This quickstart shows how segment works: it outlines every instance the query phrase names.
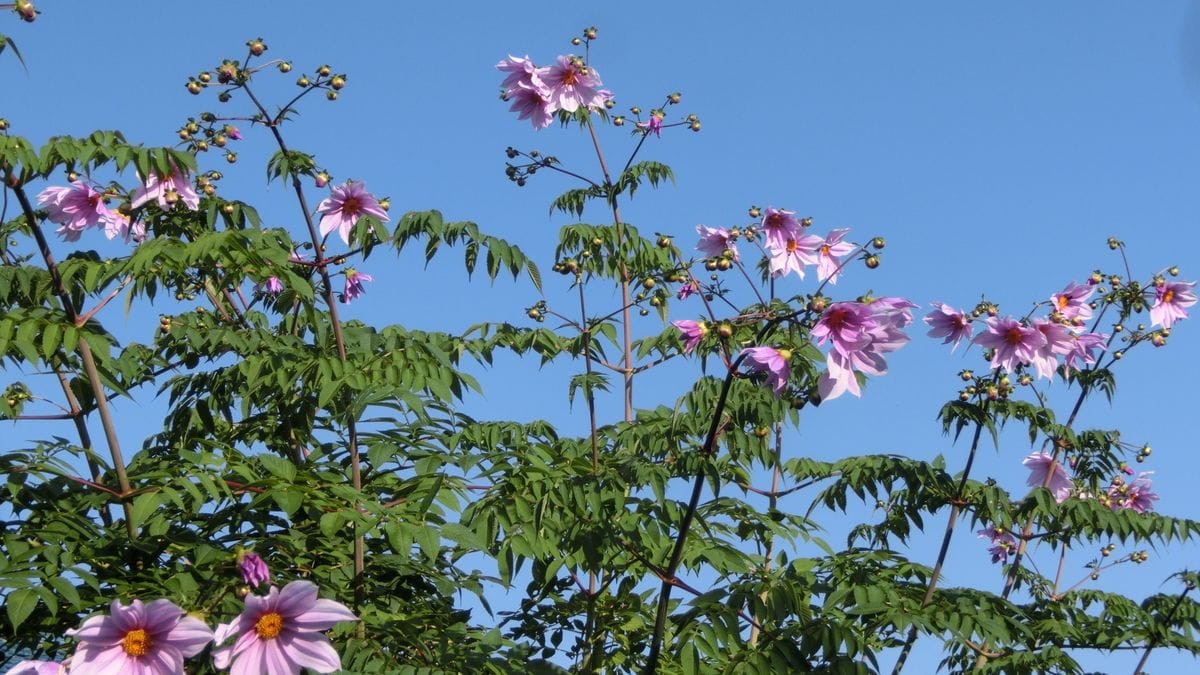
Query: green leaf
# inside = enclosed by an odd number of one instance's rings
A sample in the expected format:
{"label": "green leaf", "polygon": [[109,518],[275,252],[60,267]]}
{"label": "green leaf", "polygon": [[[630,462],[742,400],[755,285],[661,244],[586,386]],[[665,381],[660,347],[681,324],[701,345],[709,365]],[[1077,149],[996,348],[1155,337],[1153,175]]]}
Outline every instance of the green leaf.
{"label": "green leaf", "polygon": [[285,481],[290,482],[294,482],[296,475],[296,469],[294,465],[290,460],[274,455],[266,454],[258,455],[258,459],[266,470],[272,475]]}
{"label": "green leaf", "polygon": [[8,617],[14,631],[27,619],[37,605],[38,599],[37,593],[31,588],[20,588],[10,592],[5,599],[5,605]]}

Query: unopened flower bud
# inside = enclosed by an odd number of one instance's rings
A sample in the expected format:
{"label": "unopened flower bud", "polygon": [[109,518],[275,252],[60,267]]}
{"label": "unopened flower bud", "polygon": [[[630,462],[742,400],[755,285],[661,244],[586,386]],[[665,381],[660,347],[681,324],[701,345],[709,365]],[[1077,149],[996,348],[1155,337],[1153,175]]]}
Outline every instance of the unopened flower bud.
{"label": "unopened flower bud", "polygon": [[733,334],[733,326],[727,322],[721,322],[717,327],[717,335],[723,339],[729,339]]}
{"label": "unopened flower bud", "polygon": [[582,42],[580,38],[579,37],[575,37],[571,39],[570,43],[574,46],[579,46]]}
{"label": "unopened flower bud", "polygon": [[689,128],[691,131],[696,132],[700,131],[701,127],[700,121],[690,123]]}
{"label": "unopened flower bud", "polygon": [[337,99],[338,95],[337,91],[331,90],[326,92],[326,96],[327,100],[331,101],[335,101]]}
{"label": "unopened flower bud", "polygon": [[209,146],[207,141],[201,140],[195,143],[195,148],[197,152],[203,152],[207,151]]}
{"label": "unopened flower bud", "polygon": [[225,160],[231,164],[236,163],[237,159],[237,154],[233,152],[227,152],[225,155]]}
{"label": "unopened flower bud", "polygon": [[666,236],[660,236],[657,241],[657,245],[662,248],[669,248],[671,245],[671,239]]}
{"label": "unopened flower bud", "polygon": [[212,143],[217,147],[224,147],[227,143],[227,137],[223,134],[218,134],[213,138]]}
{"label": "unopened flower bud", "polygon": [[624,116],[616,116],[612,119],[614,126],[623,126],[625,122]]}
{"label": "unopened flower bud", "polygon": [[67,178],[69,182],[76,182],[79,178],[79,174],[73,170],[67,172]]}
{"label": "unopened flower bud", "polygon": [[31,1],[27,0],[17,0],[13,6],[14,11],[18,14],[23,21],[28,22],[35,22],[38,12]]}
{"label": "unopened flower bud", "polygon": [[726,271],[732,268],[732,262],[727,258],[723,257],[717,261],[717,266],[718,270],[722,271]]}
{"label": "unopened flower bud", "polygon": [[326,77],[330,75],[331,71],[331,67],[328,65],[321,65],[316,71],[318,75],[322,77]]}
{"label": "unopened flower bud", "polygon": [[5,118],[0,118],[0,132],[8,130],[9,126],[9,121]]}
{"label": "unopened flower bud", "polygon": [[592,26],[585,29],[583,33],[584,37],[590,40],[595,40],[597,37],[597,27]]}
{"label": "unopened flower bud", "polygon": [[277,67],[281,73],[287,73],[291,71],[292,67],[292,63],[284,61],[286,62],[280,62]]}
{"label": "unopened flower bud", "polygon": [[874,248],[878,250],[883,249],[886,245],[886,240],[882,237],[874,237],[871,243]]}
{"label": "unopened flower bud", "polygon": [[634,115],[638,115],[642,112],[641,111],[640,107],[636,106],[634,106],[630,108],[630,113]]}
{"label": "unopened flower bud", "polygon": [[315,185],[317,188],[321,188],[325,187],[331,178],[329,174],[325,171],[321,171],[316,174],[315,179]]}
{"label": "unopened flower bud", "polygon": [[218,101],[222,103],[228,102],[231,98],[230,92],[221,92],[218,96]]}
{"label": "unopened flower bud", "polygon": [[334,77],[330,80],[330,85],[333,89],[338,90],[344,88],[345,84],[345,78],[342,74]]}
{"label": "unopened flower bud", "polygon": [[681,92],[674,92],[669,94],[667,98],[669,104],[678,104],[681,99]]}
{"label": "unopened flower bud", "polygon": [[875,269],[879,267],[880,263],[880,258],[876,255],[872,254],[866,256],[864,260],[866,265],[870,269]]}
{"label": "unopened flower bud", "polygon": [[1109,237],[1107,240],[1107,244],[1111,250],[1116,250],[1121,245],[1118,239],[1114,237]]}
{"label": "unopened flower bud", "polygon": [[195,80],[189,80],[186,85],[187,90],[192,94],[197,95],[201,93],[202,89],[202,84]]}
{"label": "unopened flower bud", "polygon": [[261,56],[267,49],[267,47],[260,37],[246,43],[249,48],[250,53],[255,56]]}
{"label": "unopened flower bud", "polygon": [[384,198],[378,201],[380,208],[386,211],[390,210],[390,199]]}
{"label": "unopened flower bud", "polygon": [[221,208],[222,212],[226,215],[231,215],[235,212],[235,207],[233,203],[225,202]]}
{"label": "unopened flower bud", "polygon": [[297,86],[306,87],[310,86],[310,81],[306,75],[302,75],[296,82]]}
{"label": "unopened flower bud", "polygon": [[1174,277],[1178,276],[1179,272],[1179,268],[1177,266],[1173,266],[1168,269],[1168,274],[1169,274],[1173,277]]}
{"label": "unopened flower bud", "polygon": [[604,103],[606,109],[613,109],[615,106],[615,102],[612,98],[607,98]]}

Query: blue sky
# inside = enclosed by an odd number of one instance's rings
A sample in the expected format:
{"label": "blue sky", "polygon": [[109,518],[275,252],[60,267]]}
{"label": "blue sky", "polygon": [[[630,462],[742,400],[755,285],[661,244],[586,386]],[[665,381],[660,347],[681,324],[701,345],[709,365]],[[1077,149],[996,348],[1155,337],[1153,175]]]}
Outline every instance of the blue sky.
{"label": "blue sky", "polygon": [[[328,62],[349,81],[336,104],[315,98],[286,132],[293,147],[312,152],[338,180],[354,177],[393,201],[393,213],[433,207],[519,244],[543,266],[550,302],[562,297],[566,282],[549,271],[557,231],[568,219],[547,216],[548,201],[571,184],[542,173],[520,190],[504,178],[504,147],[538,148],[591,175],[597,170],[586,138],[575,129],[534,131],[497,100],[499,76],[492,65],[509,53],[548,63],[584,25],[600,27],[591,61],[622,108],[658,106],[668,91],[684,93],[674,112],[699,114],[702,133],[677,130],[651,142],[641,156],[670,163],[679,180],[656,193],[640,192],[622,215],[640,228],[691,241],[696,224],[739,224],[750,204],[782,206],[815,218],[817,232],[851,226],[853,239],[888,238],[880,270],[851,269],[836,291],[851,298],[864,291],[969,307],[983,294],[1017,315],[1097,267],[1119,272],[1121,262],[1104,244],[1110,234],[1126,241],[1135,277],[1179,264],[1184,280],[1200,278],[1200,171],[1200,8],[1187,2],[925,3],[562,3],[553,8],[492,3],[216,3],[194,6],[142,1],[99,6],[45,1],[36,24],[5,20],[0,31],[16,40],[30,69],[27,75],[6,52],[0,59],[0,112],[18,133],[39,142],[51,135],[119,127],[134,141],[171,145],[179,124],[204,109],[224,112],[211,94],[192,98],[183,88],[188,76],[243,54],[247,38],[262,36],[272,57],[293,60],[298,72]],[[803,418],[785,453],[826,459],[867,452],[896,452],[926,458],[942,453],[957,470],[967,449],[942,437],[933,416],[957,390],[959,368],[984,368],[977,350],[952,355],[914,329],[914,343],[890,358],[891,374],[870,384],[862,400],[844,397]],[[1121,365],[1116,403],[1089,402],[1081,424],[1120,428],[1131,443],[1151,442],[1160,511],[1200,519],[1192,484],[1196,465],[1193,393],[1200,347],[1193,318],[1178,325],[1166,349],[1139,349]],[[393,263],[381,252],[362,267],[378,280],[348,314],[366,320],[453,331],[483,320],[520,322],[538,294],[527,282],[464,280],[457,253],[428,266],[414,249]],[[504,360],[480,375],[486,394],[464,405],[476,417],[553,419],[568,429],[583,429],[582,411],[566,407],[566,376],[575,370]],[[248,132],[237,166],[205,158],[226,174],[221,193],[256,204],[270,226],[297,226],[295,206],[282,186],[264,184],[267,138]],[[1151,556],[1151,563],[1111,579],[1137,596],[1158,591],[1165,575],[1200,562],[1200,550],[1193,544]],[[1001,580],[964,527],[951,552],[947,583],[999,588]],[[1009,434],[997,453],[986,447],[975,475],[991,474],[1017,492],[1028,442]],[[639,406],[673,400],[696,366],[678,361],[639,391]],[[261,88],[277,101],[292,93],[294,76],[263,75]],[[603,139],[610,158],[623,157],[633,143],[625,130],[607,129]],[[1162,672],[1195,667],[1192,658],[1162,652],[1149,665]],[[1121,654],[1084,664],[1092,669],[1132,670],[1132,660]],[[147,341],[152,324],[133,322],[126,336]],[[917,542],[914,558],[931,562],[933,540]],[[602,420],[621,414],[614,398],[601,404]],[[125,412],[157,409],[147,394]],[[676,304],[671,318],[692,318],[694,309]],[[130,446],[152,430],[129,427]],[[1069,397],[1053,387],[1060,412]],[[603,212],[588,211],[584,219],[604,222]],[[792,280],[791,293],[811,288]]]}

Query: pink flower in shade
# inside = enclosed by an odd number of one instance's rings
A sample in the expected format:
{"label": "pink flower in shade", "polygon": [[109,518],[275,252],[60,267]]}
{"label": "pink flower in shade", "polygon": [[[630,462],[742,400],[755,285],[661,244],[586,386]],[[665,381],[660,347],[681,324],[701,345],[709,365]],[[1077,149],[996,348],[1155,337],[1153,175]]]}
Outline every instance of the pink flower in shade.
{"label": "pink flower in shade", "polygon": [[992,525],[986,528],[977,532],[978,537],[989,541],[993,545],[987,550],[992,557],[992,563],[1002,563],[1007,564],[1009,554],[1016,551],[1017,545],[1016,539],[1007,531],[997,531]]}
{"label": "pink flower in shade", "polygon": [[1095,286],[1085,285],[1077,285],[1072,281],[1063,291],[1053,294],[1050,299],[1054,311],[1067,320],[1085,322],[1091,319],[1093,311],[1088,300],[1095,290]]}
{"label": "pink flower in shade", "polygon": [[275,276],[270,276],[266,281],[256,286],[255,290],[265,292],[265,293],[273,296],[277,296],[282,293],[285,287],[279,278]]}
{"label": "pink flower in shade", "polygon": [[270,581],[270,571],[265,561],[254,551],[240,551],[237,556],[237,564],[245,584],[255,587]]}
{"label": "pink flower in shade", "polygon": [[37,195],[37,203],[47,211],[47,219],[61,226],[56,232],[67,241],[77,241],[86,228],[106,225],[116,217],[107,207],[103,200],[103,195],[83,180],[76,180],[67,187],[48,187]]}
{"label": "pink flower in shade", "polygon": [[689,280],[682,284],[677,292],[677,299],[684,300],[697,292],[696,282]]}
{"label": "pink flower in shade", "polygon": [[787,235],[781,246],[775,246],[768,237],[767,249],[771,256],[769,262],[771,274],[776,277],[785,275],[789,272],[795,272],[802,280],[805,275],[805,266],[817,264],[818,260],[818,251],[823,241],[820,237],[804,234],[798,231],[795,236]]}
{"label": "pink flower in shade", "polygon": [[974,338],[973,342],[994,351],[991,361],[991,368],[1001,367],[1013,373],[1020,364],[1031,362],[1038,352],[1046,343],[1046,339],[1042,332],[1032,327],[1026,326],[1011,317],[993,317],[986,320],[987,330]]}
{"label": "pink flower in shade", "polygon": [[364,282],[373,282],[373,277],[367,274],[358,272],[352,268],[347,268],[345,272],[346,283],[344,291],[342,295],[342,303],[348,303],[354,301],[365,293]]}
{"label": "pink flower in shade", "polygon": [[238,128],[232,125],[225,125],[223,131],[229,139],[236,141],[242,140],[243,137]]}
{"label": "pink flower in shade", "polygon": [[832,230],[818,249],[817,273],[819,280],[835,284],[840,274],[841,261],[840,257],[855,251],[855,244],[842,241],[849,229],[843,228]]}
{"label": "pink flower in shade", "polygon": [[135,190],[131,198],[131,207],[136,209],[153,199],[164,210],[170,210],[175,203],[182,202],[189,210],[197,210],[199,205],[199,198],[185,169],[175,168],[171,175],[165,179],[159,176],[155,171],[151,171],[150,175],[143,180],[142,186]]}
{"label": "pink flower in shade", "polygon": [[1033,319],[1032,327],[1039,331],[1045,339],[1045,343],[1036,351],[1030,362],[1034,367],[1038,376],[1053,379],[1058,366],[1058,356],[1070,354],[1074,346],[1073,332],[1066,326],[1046,319]]}
{"label": "pink flower in shade", "polygon": [[825,310],[812,331],[820,346],[831,341],[832,347],[826,358],[827,370],[818,379],[818,392],[823,400],[831,400],[847,392],[861,398],[861,390],[855,372],[876,376],[886,374],[888,366],[882,355],[900,349],[909,339],[901,330],[912,322],[911,309],[918,306],[902,298],[885,297],[866,303],[849,302],[835,303]]}
{"label": "pink flower in shade", "polygon": [[1022,463],[1031,471],[1026,484],[1033,487],[1045,487],[1052,492],[1057,503],[1061,503],[1071,496],[1074,489],[1074,483],[1069,479],[1061,465],[1052,456],[1042,452],[1035,452],[1025,458]]}
{"label": "pink flower in shade", "polygon": [[111,240],[120,237],[127,242],[132,240],[139,242],[145,239],[145,223],[140,219],[136,221],[131,221],[130,217],[118,212],[113,212],[111,217],[105,224],[105,233],[107,238]]}
{"label": "pink flower in shade", "polygon": [[35,661],[29,660],[17,663],[14,667],[7,671],[4,675],[64,675],[68,672],[66,667],[62,664],[56,662],[44,661]]}
{"label": "pink flower in shade", "polygon": [[280,590],[272,585],[266,596],[247,595],[245,611],[231,623],[218,626],[215,637],[218,646],[236,636],[234,644],[216,648],[213,653],[214,665],[219,669],[230,668],[230,675],[299,675],[303,667],[319,673],[332,673],[341,669],[340,657],[324,633],[336,623],[357,620],[356,616],[342,604],[328,599],[317,599],[317,585],[307,581],[293,581]]}
{"label": "pink flower in shade", "polygon": [[1188,314],[1185,310],[1196,303],[1197,299],[1194,290],[1195,282],[1165,282],[1155,288],[1155,301],[1150,310],[1150,315],[1152,322],[1165,328],[1170,329],[1175,321],[1188,318]]}
{"label": "pink flower in shade", "polygon": [[600,89],[602,85],[598,72],[593,68],[572,57],[559,55],[557,59],[557,65],[549,66],[543,78],[550,91],[550,99],[555,109],[560,109],[572,114],[581,107],[600,110],[611,97],[611,93]]}
{"label": "pink flower in shade", "polygon": [[525,82],[520,82],[506,93],[506,98],[511,101],[510,111],[518,113],[518,120],[529,119],[534,129],[541,129],[547,127],[553,122],[555,109],[550,98],[549,89]]}
{"label": "pink flower in shade", "polygon": [[1152,472],[1139,473],[1138,479],[1126,484],[1114,484],[1107,492],[1110,508],[1115,511],[1126,509],[1131,509],[1140,514],[1153,510],[1153,503],[1159,499],[1158,495],[1151,490],[1151,482],[1149,476]]}
{"label": "pink flower in shade", "polygon": [[643,129],[646,136],[653,132],[657,137],[661,137],[661,130],[663,122],[663,117],[657,113],[652,113],[647,121],[637,123],[636,127]]}
{"label": "pink flower in shade", "polygon": [[877,326],[870,307],[864,303],[852,302],[832,303],[821,315],[810,334],[817,339],[817,345],[823,345],[827,342],[831,342],[834,351],[845,356],[859,351],[869,346],[873,338],[871,331]]}
{"label": "pink flower in shade", "polygon": [[389,220],[387,215],[375,197],[366,191],[363,183],[350,180],[343,185],[332,188],[331,195],[320,203],[317,208],[317,213],[321,214],[320,231],[322,236],[326,236],[336,229],[345,243],[349,244],[349,235],[357,221],[364,216],[371,216],[385,223]]}
{"label": "pink flower in shade", "polygon": [[697,225],[697,233],[701,236],[696,248],[709,257],[721,257],[726,250],[732,250],[735,261],[740,259],[731,234],[726,228],[712,228],[702,225]]}
{"label": "pink flower in shade", "polygon": [[684,353],[691,352],[708,333],[709,329],[705,323],[691,320],[679,320],[671,323],[681,332],[684,342]]}
{"label": "pink flower in shade", "polygon": [[1069,372],[1073,368],[1079,368],[1075,361],[1081,361],[1085,364],[1090,365],[1096,363],[1096,355],[1092,354],[1094,350],[1105,351],[1108,338],[1108,334],[1091,333],[1071,334],[1071,346],[1064,359],[1064,365]]}
{"label": "pink flower in shade", "polygon": [[780,350],[770,347],[752,347],[742,351],[751,372],[766,372],[766,383],[774,392],[777,398],[781,394],[787,383],[790,372],[789,360],[791,356],[790,350]]}
{"label": "pink flower in shade", "polygon": [[765,233],[766,246],[778,249],[785,247],[789,240],[798,240],[802,238],[803,229],[793,211],[766,207],[760,226]]}
{"label": "pink flower in shade", "polygon": [[932,303],[935,310],[924,317],[924,321],[930,328],[927,335],[933,338],[944,337],[943,344],[953,343],[952,353],[963,339],[970,340],[973,329],[970,317],[965,313],[943,303]]}
{"label": "pink flower in shade", "polygon": [[114,599],[110,615],[91,617],[78,628],[65,633],[79,640],[72,661],[70,672],[74,675],[113,675],[117,673],[136,673],[140,675],[183,674],[184,660],[200,653],[213,638],[213,632],[200,620],[186,615],[180,608],[168,600],[162,598],[146,604],[136,599],[126,607]]}

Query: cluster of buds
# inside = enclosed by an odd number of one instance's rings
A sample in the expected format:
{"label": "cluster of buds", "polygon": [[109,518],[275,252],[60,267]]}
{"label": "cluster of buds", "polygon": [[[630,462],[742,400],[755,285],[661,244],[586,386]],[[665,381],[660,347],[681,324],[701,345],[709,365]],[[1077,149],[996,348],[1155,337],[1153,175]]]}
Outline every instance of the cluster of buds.
{"label": "cluster of buds", "polygon": [[1145,462],[1147,458],[1151,455],[1152,449],[1149,444],[1144,444],[1140,449],[1136,456],[1136,460],[1139,464]]}
{"label": "cluster of buds", "polygon": [[[704,264],[706,270],[711,272],[722,271],[729,271],[733,266],[733,261],[735,254],[733,249],[727,249],[719,256],[707,259]],[[731,241],[736,240],[739,233],[738,228],[731,228]],[[717,275],[713,274],[711,278],[716,281]]]}
{"label": "cluster of buds", "polygon": [[526,315],[531,319],[540,323],[544,322],[547,311],[547,306],[545,300],[540,300],[532,306],[526,309]]}
{"label": "cluster of buds", "polygon": [[554,156],[544,156],[536,149],[532,150],[527,153],[516,149],[510,146],[505,149],[507,159],[527,158],[527,162],[516,164],[507,161],[505,171],[506,177],[511,181],[522,187],[526,184],[527,178],[535,174],[539,168],[554,165],[559,161]]}
{"label": "cluster of buds", "polygon": [[1112,554],[1115,549],[1115,544],[1110,543],[1104,547],[1102,547],[1100,552],[1103,557],[1108,557]]}
{"label": "cluster of buds", "polygon": [[570,42],[572,46],[579,46],[585,42],[590,42],[596,39],[598,34],[598,29],[594,26],[590,26],[582,30],[581,36],[573,37]]}
{"label": "cluster of buds", "polygon": [[986,314],[988,317],[996,317],[999,313],[999,309],[998,305],[989,301],[983,300],[972,310],[972,316],[978,318]]}
{"label": "cluster of buds", "polygon": [[198,120],[190,118],[177,132],[180,139],[193,153],[206,152],[212,147],[224,150],[226,160],[230,163],[236,162],[237,154],[226,148],[231,141],[242,140],[242,134],[236,126],[219,121],[213,113],[203,113]]}
{"label": "cluster of buds", "polygon": [[1147,551],[1141,550],[1142,551],[1137,551],[1130,554],[1129,559],[1136,564],[1140,564],[1147,561],[1149,556]]}
{"label": "cluster of buds", "polygon": [[172,326],[172,318],[168,315],[160,315],[160,324],[159,328],[161,333],[166,334],[170,333]]}
{"label": "cluster of buds", "polygon": [[15,408],[25,400],[29,400],[33,398],[32,394],[28,390],[22,383],[14,383],[7,388],[4,394],[4,398],[6,403],[9,408]]}
{"label": "cluster of buds", "polygon": [[196,182],[197,188],[207,196],[213,196],[216,191],[216,181],[219,181],[224,176],[218,171],[209,171],[200,174],[195,178]]}
{"label": "cluster of buds", "polygon": [[[326,89],[326,99],[333,101],[338,98],[338,92],[345,87],[347,74],[333,74],[331,66],[324,64],[316,69],[312,77],[303,73],[296,81],[297,86],[308,89]],[[280,72],[287,72],[291,71],[291,64],[286,62],[280,64]]]}

